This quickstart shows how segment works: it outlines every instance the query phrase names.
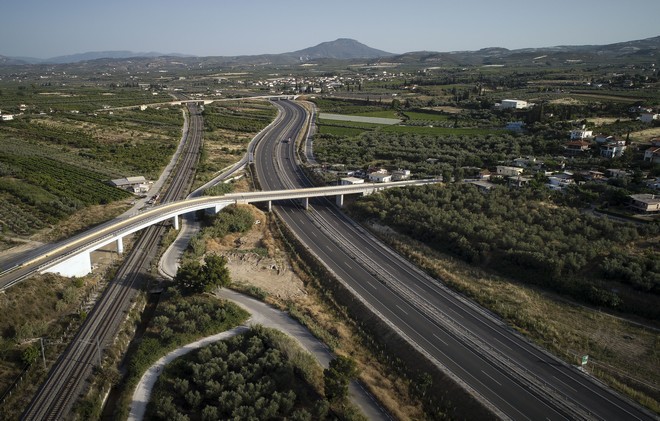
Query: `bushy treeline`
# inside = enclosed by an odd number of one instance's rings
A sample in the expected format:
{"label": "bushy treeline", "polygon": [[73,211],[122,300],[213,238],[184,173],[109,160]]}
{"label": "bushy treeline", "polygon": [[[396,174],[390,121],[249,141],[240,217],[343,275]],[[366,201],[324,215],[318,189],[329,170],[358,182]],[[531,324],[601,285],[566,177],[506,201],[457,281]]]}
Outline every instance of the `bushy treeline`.
{"label": "bushy treeline", "polygon": [[513,159],[520,156],[539,154],[543,155],[556,153],[561,142],[556,140],[547,140],[540,136],[528,135],[517,135],[509,133],[435,136],[407,133],[395,133],[378,130],[365,132],[357,136],[349,138],[327,134],[316,135],[314,152],[318,161],[334,163],[340,162],[353,167],[366,167],[370,165],[387,165],[394,164],[410,170],[421,177],[441,174],[442,169],[470,166],[477,167],[491,167],[503,161]]}
{"label": "bushy treeline", "polygon": [[221,238],[230,233],[242,233],[246,232],[254,225],[255,219],[254,215],[249,207],[244,206],[230,205],[221,210],[221,212],[206,218],[207,229],[205,229],[204,235],[216,238]]}
{"label": "bushy treeline", "polygon": [[210,345],[179,359],[167,367],[159,379],[148,410],[149,418],[159,420],[185,420],[252,419],[267,420],[271,419],[314,420],[334,419],[334,413],[329,417],[330,404],[317,393],[304,377],[309,368],[298,365],[288,357],[290,349],[281,349],[282,342],[277,337],[282,334],[257,327],[241,335]]}
{"label": "bushy treeline", "polygon": [[550,192],[544,189],[511,190],[504,188],[495,189],[484,195],[475,186],[464,184],[452,184],[443,186],[428,186],[406,189],[392,189],[380,194],[362,198],[352,206],[352,211],[363,218],[373,218],[438,250],[449,253],[471,263],[496,270],[525,283],[537,284],[593,304],[607,306],[652,317],[658,317],[657,299],[660,294],[660,256],[657,250],[649,250],[643,245],[644,241],[655,238],[660,232],[658,224],[642,226],[614,223],[606,218],[598,218],[569,207],[556,205],[550,198]]}

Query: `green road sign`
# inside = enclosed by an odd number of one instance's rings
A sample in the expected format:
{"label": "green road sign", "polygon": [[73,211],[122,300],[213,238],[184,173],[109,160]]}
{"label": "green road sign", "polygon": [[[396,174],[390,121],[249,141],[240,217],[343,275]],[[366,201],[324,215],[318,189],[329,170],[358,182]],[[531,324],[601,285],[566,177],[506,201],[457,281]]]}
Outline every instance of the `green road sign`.
{"label": "green road sign", "polygon": [[584,355],[583,357],[582,355],[582,366],[586,365],[588,361],[588,355]]}

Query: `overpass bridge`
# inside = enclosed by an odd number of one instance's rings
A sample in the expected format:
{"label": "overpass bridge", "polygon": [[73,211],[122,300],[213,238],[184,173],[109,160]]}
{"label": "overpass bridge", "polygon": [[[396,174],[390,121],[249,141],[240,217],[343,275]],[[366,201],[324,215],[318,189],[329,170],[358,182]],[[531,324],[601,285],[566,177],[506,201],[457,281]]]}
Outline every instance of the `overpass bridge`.
{"label": "overpass bridge", "polygon": [[179,229],[179,216],[200,210],[204,210],[217,213],[227,206],[234,204],[265,203],[270,211],[273,202],[300,199],[304,208],[308,208],[310,198],[335,196],[337,205],[342,206],[344,195],[351,194],[366,195],[389,188],[439,183],[438,179],[428,179],[383,183],[368,183],[353,185],[318,187],[300,189],[237,193],[220,196],[211,196],[188,199],[157,206],[132,216],[120,218],[115,221],[90,230],[86,233],[73,239],[46,253],[0,273],[0,291],[19,282],[35,272],[44,273],[58,273],[63,276],[84,276],[92,271],[91,252],[114,242],[119,254],[123,253],[123,238],[149,226],[171,219],[175,229]]}

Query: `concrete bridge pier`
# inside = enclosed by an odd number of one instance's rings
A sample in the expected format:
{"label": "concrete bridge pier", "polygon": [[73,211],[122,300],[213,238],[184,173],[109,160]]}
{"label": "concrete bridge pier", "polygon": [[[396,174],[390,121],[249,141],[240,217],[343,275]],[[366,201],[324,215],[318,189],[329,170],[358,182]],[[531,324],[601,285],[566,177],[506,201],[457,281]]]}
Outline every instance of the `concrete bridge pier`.
{"label": "concrete bridge pier", "polygon": [[41,273],[56,273],[66,277],[82,277],[92,272],[92,268],[90,251],[84,251],[58,263],[40,272]]}
{"label": "concrete bridge pier", "polygon": [[267,208],[268,212],[271,212],[272,210],[272,202],[270,199],[267,203]]}
{"label": "concrete bridge pier", "polygon": [[309,209],[309,198],[303,198],[302,200],[302,204],[304,209],[307,210]]}
{"label": "concrete bridge pier", "polygon": [[336,205],[340,207],[343,207],[344,203],[344,196],[343,194],[341,195],[337,195],[336,198]]}
{"label": "concrete bridge pier", "polygon": [[117,251],[118,255],[122,255],[124,251],[123,241],[123,237],[118,237],[116,241],[117,245]]}
{"label": "concrete bridge pier", "polygon": [[180,228],[178,215],[175,215],[173,218],[173,222],[174,228],[175,230],[179,230]]}

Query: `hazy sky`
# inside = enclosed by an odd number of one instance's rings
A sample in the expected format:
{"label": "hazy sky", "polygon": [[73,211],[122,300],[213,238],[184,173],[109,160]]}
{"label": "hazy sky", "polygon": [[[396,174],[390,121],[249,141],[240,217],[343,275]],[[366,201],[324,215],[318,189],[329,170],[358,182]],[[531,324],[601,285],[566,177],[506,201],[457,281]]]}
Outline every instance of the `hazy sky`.
{"label": "hazy sky", "polygon": [[640,0],[633,2],[613,0],[350,0],[314,1],[278,0],[16,0],[3,2],[0,8],[0,55],[44,58],[90,51],[123,50],[200,55],[245,55],[289,52],[339,38],[353,38],[371,47],[395,53],[423,50],[441,51],[474,50],[487,47],[523,48],[561,45],[602,44],[646,38],[660,35],[660,0]]}

